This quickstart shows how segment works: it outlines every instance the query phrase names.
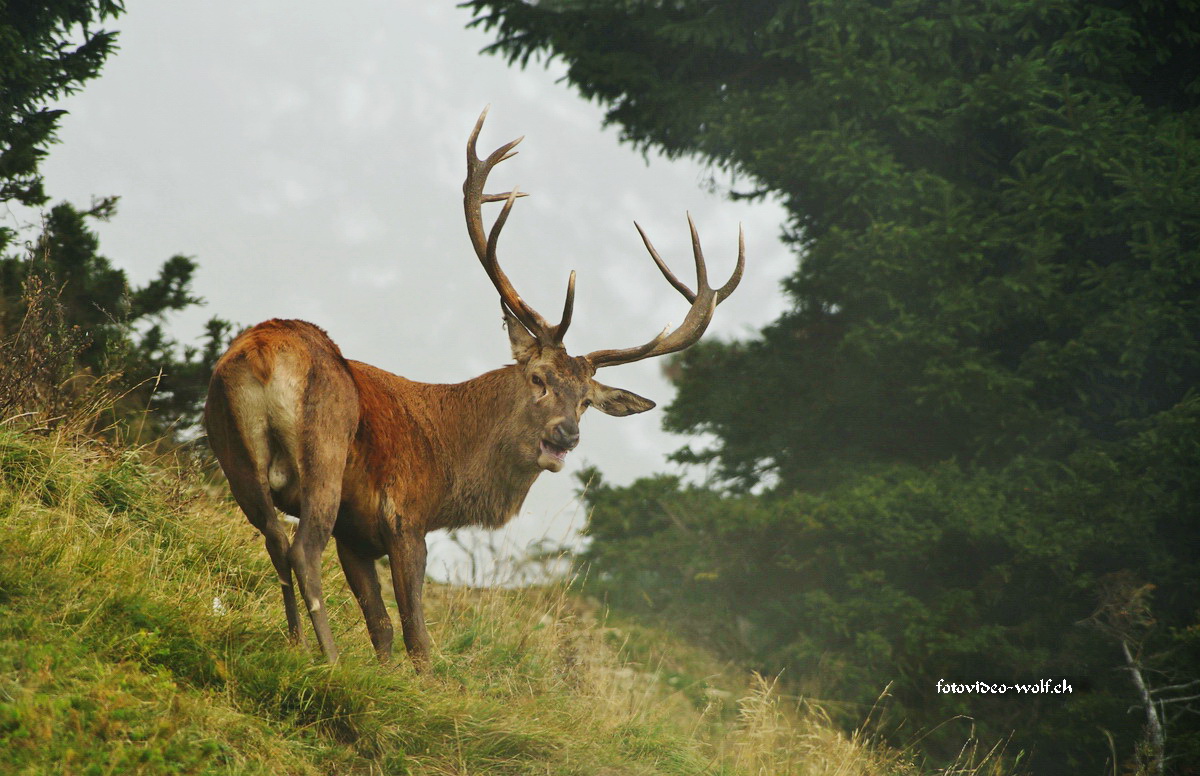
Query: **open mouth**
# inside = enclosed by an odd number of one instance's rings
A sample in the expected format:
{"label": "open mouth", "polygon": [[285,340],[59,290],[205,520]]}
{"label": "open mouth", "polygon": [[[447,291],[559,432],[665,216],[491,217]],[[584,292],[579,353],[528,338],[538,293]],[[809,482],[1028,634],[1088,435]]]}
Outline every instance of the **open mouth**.
{"label": "open mouth", "polygon": [[560,447],[544,439],[540,443],[539,452],[562,465],[570,449]]}

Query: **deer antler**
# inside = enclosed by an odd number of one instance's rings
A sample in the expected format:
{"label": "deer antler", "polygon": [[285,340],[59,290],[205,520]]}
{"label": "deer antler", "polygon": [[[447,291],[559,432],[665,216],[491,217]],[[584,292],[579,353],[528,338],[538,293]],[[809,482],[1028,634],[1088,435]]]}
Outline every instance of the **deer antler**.
{"label": "deer antler", "polygon": [[743,274],[745,257],[744,232],[739,224],[739,251],[735,270],[727,283],[715,290],[708,285],[707,273],[698,233],[689,213],[688,218],[697,275],[697,291],[693,292],[673,274],[663,261],[640,225],[635,224],[650,255],[668,282],[688,300],[692,305],[680,326],[668,335],[667,329],[645,344],[631,348],[593,351],[584,357],[596,368],[623,364],[676,352],[692,345],[702,336],[710,321],[716,306],[735,290]]}
{"label": "deer antler", "polygon": [[[562,317],[558,325],[552,326],[520,296],[499,265],[496,252],[499,236],[516,198],[528,195],[515,187],[512,191],[499,194],[485,194],[483,190],[488,176],[495,165],[517,154],[512,149],[523,140],[523,136],[496,149],[484,160],[477,156],[476,143],[488,111],[486,106],[478,118],[467,144],[467,176],[463,184],[464,208],[468,231],[476,253],[489,277],[499,293],[504,305],[542,345],[560,344],[570,324],[573,310],[575,273],[571,273]],[[485,234],[481,209],[484,202],[505,202],[490,231]]]}

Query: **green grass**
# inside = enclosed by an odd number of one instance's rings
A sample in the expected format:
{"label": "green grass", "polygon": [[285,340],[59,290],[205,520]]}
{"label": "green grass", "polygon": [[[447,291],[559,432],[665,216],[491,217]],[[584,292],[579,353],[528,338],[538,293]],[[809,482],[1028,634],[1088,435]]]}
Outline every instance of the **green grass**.
{"label": "green grass", "polygon": [[139,455],[89,442],[0,430],[0,774],[564,774],[654,774],[917,773],[906,755],[881,751],[838,733],[814,716],[799,715],[767,685],[747,688],[738,674],[642,625],[610,626],[591,607],[559,586],[521,590],[476,590],[430,584],[425,605],[437,648],[431,672],[417,676],[403,655],[387,667],[376,663],[360,614],[329,551],[324,570],[329,608],[342,658],[335,667],[286,642],[280,593],[260,538],[231,504],[175,471],[146,464]]}

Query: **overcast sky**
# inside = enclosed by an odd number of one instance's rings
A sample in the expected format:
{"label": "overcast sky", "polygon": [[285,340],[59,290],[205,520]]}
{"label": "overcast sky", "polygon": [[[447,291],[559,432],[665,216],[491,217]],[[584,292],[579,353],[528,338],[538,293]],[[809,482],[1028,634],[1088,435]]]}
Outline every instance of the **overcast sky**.
{"label": "overcast sky", "polygon": [[[43,167],[50,196],[86,205],[92,196],[120,195],[118,217],[99,227],[102,251],[140,285],[172,254],[185,253],[200,262],[194,288],[208,303],[175,319],[175,336],[192,341],[212,314],[247,325],[272,317],[305,318],[325,328],[348,356],[411,378],[433,382],[459,382],[511,361],[494,290],[479,266],[465,232],[461,204],[465,140],[483,105],[493,106],[479,144],[481,155],[522,134],[521,154],[494,170],[489,191],[519,186],[532,195],[518,202],[501,241],[500,260],[519,292],[547,317],[557,320],[568,272],[578,271],[576,315],[566,343],[572,353],[638,344],[682,319],[688,304],[657,274],[631,223],[637,218],[684,281],[692,276],[685,212],[690,210],[700,230],[711,277],[722,283],[734,265],[738,221],[746,225],[747,271],[739,290],[719,308],[706,337],[745,337],[783,312],[780,282],[794,261],[778,240],[784,212],[775,204],[734,203],[706,190],[707,171],[695,162],[644,158],[601,124],[602,112],[561,82],[562,65],[521,71],[479,51],[491,41],[482,31],[465,29],[470,15],[450,2],[351,0],[337,4],[256,0],[176,0],[130,4],[128,14],[107,25],[120,30],[119,49],[99,78],[65,103],[60,138]],[[656,362],[604,369],[599,379],[653,398],[660,408],[623,419],[590,412],[582,423],[582,441],[562,473],[541,475],[517,518],[498,540],[518,548],[539,537],[568,541],[584,522],[571,473],[595,463],[610,481],[625,483],[643,474],[676,470],[665,457],[688,440],[661,431],[662,411],[674,394]],[[434,534],[429,573],[442,579],[457,568],[453,548]]]}

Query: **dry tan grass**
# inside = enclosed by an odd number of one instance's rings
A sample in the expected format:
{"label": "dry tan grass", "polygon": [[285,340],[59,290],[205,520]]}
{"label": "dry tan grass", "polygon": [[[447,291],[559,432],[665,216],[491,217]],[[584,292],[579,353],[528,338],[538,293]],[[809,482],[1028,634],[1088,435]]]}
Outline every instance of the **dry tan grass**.
{"label": "dry tan grass", "polygon": [[[562,713],[573,717],[570,727],[590,731],[601,739],[619,738],[636,725],[667,731],[698,742],[709,761],[705,772],[760,776],[914,776],[933,773],[960,776],[1001,776],[1007,772],[997,750],[981,750],[977,741],[967,741],[955,761],[936,768],[921,763],[915,752],[897,750],[884,744],[866,728],[848,734],[840,730],[819,706],[781,693],[778,680],[740,672],[706,654],[650,629],[632,631],[609,624],[599,606],[571,592],[569,585],[560,583],[520,590],[430,584],[429,606],[435,643],[446,645],[461,637],[464,626],[481,628],[488,642],[515,644],[516,651],[538,656],[545,671],[534,678],[503,670],[496,678],[516,699],[549,693],[572,697],[576,701]],[[690,694],[672,681],[683,664],[705,687]],[[488,676],[490,669],[477,653],[462,667],[478,676]],[[632,637],[652,644],[636,650],[628,649]],[[354,635],[365,640],[365,628]]]}

